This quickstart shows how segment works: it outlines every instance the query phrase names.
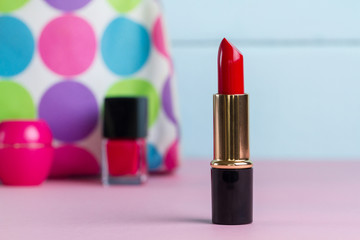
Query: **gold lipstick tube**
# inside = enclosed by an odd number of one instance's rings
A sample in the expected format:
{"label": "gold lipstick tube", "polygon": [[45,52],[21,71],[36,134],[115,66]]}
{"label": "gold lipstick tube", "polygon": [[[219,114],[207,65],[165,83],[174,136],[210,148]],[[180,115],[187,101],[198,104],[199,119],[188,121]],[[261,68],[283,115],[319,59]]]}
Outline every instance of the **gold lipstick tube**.
{"label": "gold lipstick tube", "polygon": [[212,181],[212,217],[213,223],[234,225],[239,224],[247,224],[252,222],[252,164],[249,157],[249,139],[248,106],[248,94],[227,95],[223,94],[216,94],[213,96],[214,112],[214,158],[211,163]]}

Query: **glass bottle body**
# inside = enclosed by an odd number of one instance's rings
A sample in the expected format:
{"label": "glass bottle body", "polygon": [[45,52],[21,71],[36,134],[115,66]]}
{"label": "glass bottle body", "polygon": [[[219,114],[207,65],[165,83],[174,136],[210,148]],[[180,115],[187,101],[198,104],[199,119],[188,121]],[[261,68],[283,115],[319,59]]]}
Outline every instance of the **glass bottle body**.
{"label": "glass bottle body", "polygon": [[143,138],[138,138],[136,139],[104,139],[102,146],[102,180],[103,184],[107,185],[118,184],[140,184],[146,181],[147,177],[146,145],[146,140]]}

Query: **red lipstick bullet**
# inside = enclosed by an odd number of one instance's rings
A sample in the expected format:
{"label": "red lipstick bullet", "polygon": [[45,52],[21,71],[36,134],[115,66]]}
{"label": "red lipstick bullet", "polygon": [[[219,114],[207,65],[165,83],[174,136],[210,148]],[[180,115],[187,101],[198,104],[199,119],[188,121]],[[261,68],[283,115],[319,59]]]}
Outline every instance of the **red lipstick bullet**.
{"label": "red lipstick bullet", "polygon": [[212,209],[212,222],[216,224],[224,224],[228,225],[247,224],[252,222],[252,185],[253,173],[252,164],[249,158],[248,103],[248,95],[244,93],[243,64],[243,56],[236,48],[224,38],[219,47],[218,62],[218,74],[219,78],[218,85],[218,94],[214,94],[213,98],[214,106],[214,157],[211,163]]}
{"label": "red lipstick bullet", "polygon": [[243,60],[243,56],[237,48],[230,43],[224,38],[221,43],[219,48],[218,55],[218,94],[244,94],[244,81]]}

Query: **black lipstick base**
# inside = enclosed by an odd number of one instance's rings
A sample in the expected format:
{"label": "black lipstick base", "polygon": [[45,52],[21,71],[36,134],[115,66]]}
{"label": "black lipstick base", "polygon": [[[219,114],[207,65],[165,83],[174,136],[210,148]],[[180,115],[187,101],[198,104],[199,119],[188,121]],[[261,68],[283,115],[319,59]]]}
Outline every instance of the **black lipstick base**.
{"label": "black lipstick base", "polygon": [[241,169],[224,169],[212,168],[211,171],[212,199],[212,221],[214,224],[233,225],[247,224],[252,223],[253,219],[253,191],[252,193],[253,185],[253,168]]}

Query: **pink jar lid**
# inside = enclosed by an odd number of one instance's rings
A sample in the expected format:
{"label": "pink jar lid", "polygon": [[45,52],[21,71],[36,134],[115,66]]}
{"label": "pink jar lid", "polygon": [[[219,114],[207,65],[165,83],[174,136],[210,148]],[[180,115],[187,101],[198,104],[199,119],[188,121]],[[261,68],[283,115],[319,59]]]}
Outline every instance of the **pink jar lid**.
{"label": "pink jar lid", "polygon": [[0,144],[17,144],[32,143],[51,144],[52,140],[52,134],[50,129],[48,125],[45,121],[41,120],[13,120],[9,121],[4,121],[0,123]]}

